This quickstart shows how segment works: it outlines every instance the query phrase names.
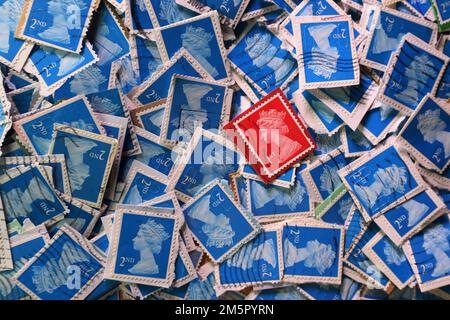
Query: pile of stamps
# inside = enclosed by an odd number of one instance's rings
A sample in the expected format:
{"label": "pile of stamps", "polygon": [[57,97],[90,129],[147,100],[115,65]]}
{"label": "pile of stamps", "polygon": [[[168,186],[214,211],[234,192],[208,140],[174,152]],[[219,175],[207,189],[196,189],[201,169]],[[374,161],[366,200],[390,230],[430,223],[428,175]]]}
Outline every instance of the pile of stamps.
{"label": "pile of stamps", "polygon": [[0,299],[68,300],[72,299],[253,300],[450,299],[450,31],[450,0],[0,0]]}

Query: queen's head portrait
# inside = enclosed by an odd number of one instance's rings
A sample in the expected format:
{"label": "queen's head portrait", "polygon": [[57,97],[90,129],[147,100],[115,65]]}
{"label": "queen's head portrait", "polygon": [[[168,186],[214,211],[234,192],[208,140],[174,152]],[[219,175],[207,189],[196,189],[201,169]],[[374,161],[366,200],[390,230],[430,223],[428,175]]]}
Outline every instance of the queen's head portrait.
{"label": "queen's head portrait", "polygon": [[154,255],[160,253],[162,249],[162,245],[164,241],[170,238],[170,234],[165,229],[163,225],[156,222],[152,219],[150,219],[145,223],[141,224],[136,235],[133,239],[133,249],[139,251],[139,260],[135,265],[128,269],[129,272],[133,274],[145,275],[158,274],[159,272],[159,266],[155,259]]}

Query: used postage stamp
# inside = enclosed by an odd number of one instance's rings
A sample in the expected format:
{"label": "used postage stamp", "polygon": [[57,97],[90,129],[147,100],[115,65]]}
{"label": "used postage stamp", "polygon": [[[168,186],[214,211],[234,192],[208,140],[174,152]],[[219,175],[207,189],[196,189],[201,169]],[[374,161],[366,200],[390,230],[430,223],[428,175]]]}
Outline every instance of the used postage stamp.
{"label": "used postage stamp", "polygon": [[360,73],[354,38],[353,23],[350,16],[339,16],[297,17],[293,17],[294,41],[298,50],[297,55],[299,67],[299,81],[301,89],[307,89],[337,87],[356,85],[360,83]]}
{"label": "used postage stamp", "polygon": [[426,189],[400,205],[389,210],[374,220],[382,230],[397,246],[401,246],[405,241],[413,236],[423,229],[428,224],[443,214],[444,214],[446,207],[444,203],[432,189]]}
{"label": "used postage stamp", "polygon": [[161,142],[168,145],[173,145],[179,142],[188,143],[197,127],[201,127],[206,130],[216,129],[221,130],[224,124],[229,121],[232,94],[232,90],[216,81],[206,80],[190,77],[175,75],[172,78],[166,104],[160,138]]}
{"label": "used postage stamp", "polygon": [[416,108],[418,103],[422,100],[427,93],[435,94],[445,69],[449,62],[450,58],[418,38],[410,34],[402,38],[399,48],[393,55],[383,76],[377,99],[391,106],[408,115],[412,114]]}
{"label": "used postage stamp", "polygon": [[44,155],[50,153],[48,152],[52,137],[54,124],[56,123],[92,132],[96,134],[104,133],[103,127],[101,128],[96,119],[89,103],[84,96],[79,96],[59,103],[49,108],[38,110],[16,117],[14,123],[14,128],[20,138],[26,145],[29,151],[38,155]]}
{"label": "used postage stamp", "polygon": [[108,180],[117,152],[117,140],[104,135],[101,135],[71,127],[65,125],[55,124],[52,140],[49,150],[49,154],[65,154],[71,191],[73,197],[95,208],[101,207]]}
{"label": "used postage stamp", "polygon": [[283,255],[284,274],[283,281],[298,283],[313,282],[336,284],[341,284],[343,258],[344,238],[344,227],[316,221],[311,219],[298,222],[290,222],[283,226],[282,231],[279,236],[279,240],[282,245]]}
{"label": "used postage stamp", "polygon": [[220,263],[229,257],[234,253],[243,245],[252,239],[259,233],[261,228],[254,218],[239,205],[228,193],[225,188],[219,180],[215,180],[203,189],[190,201],[185,204],[182,208],[186,222],[196,240],[212,260],[216,263]]}
{"label": "used postage stamp", "polygon": [[67,51],[76,53],[80,53],[85,35],[89,26],[94,10],[96,10],[99,3],[99,0],[54,0],[50,1],[36,0],[26,0],[24,5],[22,14],[16,31],[15,36],[21,39]]}
{"label": "used postage stamp", "polygon": [[95,289],[102,279],[104,268],[105,258],[95,247],[80,234],[69,226],[63,226],[59,232],[30,260],[26,263],[14,277],[14,279],[19,287],[34,299],[39,300],[82,300],[91,292]]}
{"label": "used postage stamp", "polygon": [[270,182],[275,179],[314,150],[317,146],[307,131],[305,126],[294,110],[281,89],[277,89],[265,97],[252,107],[248,109],[230,122],[224,128],[226,133],[233,140],[237,147],[245,156],[254,169],[266,183]]}
{"label": "used postage stamp", "polygon": [[155,209],[147,209],[143,207],[127,206],[122,205],[117,207],[111,241],[106,268],[105,277],[108,279],[167,288],[172,284],[175,276],[175,262],[178,254],[179,242],[180,216],[159,212]]}
{"label": "used postage stamp", "polygon": [[427,94],[423,99],[402,129],[398,136],[399,142],[411,153],[413,157],[419,160],[422,165],[434,170],[441,174],[449,167],[450,163],[450,106],[443,104],[442,105],[434,98]]}
{"label": "used postage stamp", "polygon": [[6,222],[9,223],[16,220],[22,225],[30,222],[36,226],[43,223],[49,225],[61,219],[68,212],[68,208],[64,203],[57,195],[53,187],[46,179],[47,175],[43,168],[37,164],[33,164],[26,166],[19,166],[5,171],[0,177],[0,190],[6,215]]}
{"label": "used postage stamp", "polygon": [[347,187],[365,219],[368,222],[390,209],[399,205],[425,189],[425,183],[409,157],[405,152],[400,151],[398,145],[391,142],[359,158],[344,168],[339,171],[339,175]]}
{"label": "used postage stamp", "polygon": [[420,233],[415,236],[404,245],[404,249],[407,257],[416,277],[420,290],[423,292],[427,291],[450,284],[450,279],[449,270],[450,266],[449,262],[450,246],[450,223],[448,215],[445,215],[435,221]]}
{"label": "used postage stamp", "polygon": [[234,290],[241,288],[245,288],[251,285],[268,283],[273,284],[281,282],[283,273],[283,263],[280,238],[278,234],[281,230],[275,227],[268,226],[263,228],[263,231],[252,240],[243,245],[239,250],[228,259],[221,264],[214,267],[215,273],[215,277],[218,282],[218,288],[223,289],[231,288]]}
{"label": "used postage stamp", "polygon": [[135,125],[151,133],[159,138],[160,137],[162,124],[164,113],[166,100],[162,99],[141,107],[137,107],[136,109],[130,110],[130,114],[132,118]]}

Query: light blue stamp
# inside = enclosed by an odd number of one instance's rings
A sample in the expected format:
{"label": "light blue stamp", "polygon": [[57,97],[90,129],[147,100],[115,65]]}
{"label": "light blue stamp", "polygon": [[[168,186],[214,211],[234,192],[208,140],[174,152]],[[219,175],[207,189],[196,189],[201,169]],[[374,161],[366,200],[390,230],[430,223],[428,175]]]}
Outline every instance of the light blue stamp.
{"label": "light blue stamp", "polygon": [[94,246],[75,230],[67,226],[63,226],[59,232],[16,274],[14,278],[17,282],[18,286],[35,300],[83,300],[98,284],[101,281],[104,269],[105,258]]}
{"label": "light blue stamp", "polygon": [[299,76],[300,88],[305,89],[340,87],[358,85],[360,81],[360,74],[358,58],[356,51],[351,16],[345,16],[327,17],[293,17],[294,35],[297,52],[299,67]]}
{"label": "light blue stamp", "polygon": [[204,80],[196,78],[174,75],[172,78],[165,110],[161,132],[161,142],[168,145],[173,145],[179,142],[188,143],[197,127],[200,127],[206,130],[220,130],[229,121],[232,94],[232,90],[216,81]]}
{"label": "light blue stamp", "polygon": [[208,73],[212,77],[216,80],[227,79],[230,75],[226,59],[225,48],[222,37],[219,20],[217,12],[213,11],[212,12],[166,26],[155,30],[155,36],[164,62],[167,62],[180,48],[184,47],[198,62]]}
{"label": "light blue stamp", "polygon": [[363,215],[366,221],[370,221],[383,213],[407,200],[424,189],[425,183],[409,157],[404,152],[400,151],[395,143],[390,143],[357,159],[347,166],[339,171],[339,175],[346,186],[351,192],[353,199]]}
{"label": "light blue stamp", "polygon": [[51,145],[49,149],[49,154],[65,154],[71,191],[73,197],[95,208],[100,208],[102,203],[108,180],[117,152],[117,140],[109,137],[63,125],[55,124]]}
{"label": "light blue stamp", "polygon": [[44,223],[49,225],[61,219],[68,212],[68,208],[55,192],[53,186],[48,182],[46,173],[43,168],[35,164],[27,166],[21,166],[7,170],[1,177],[0,189],[3,203],[5,210],[5,218],[7,223],[17,220],[22,225],[30,222],[36,225]]}
{"label": "light blue stamp", "polygon": [[284,280],[290,282],[298,283],[307,282],[316,282],[332,284],[340,284],[342,276],[343,253],[344,243],[344,228],[340,226],[311,221],[312,220],[304,220],[303,222],[291,223],[284,225],[280,235],[283,251],[284,275]]}
{"label": "light blue stamp", "polygon": [[21,140],[25,142],[29,150],[38,155],[43,155],[48,154],[49,147],[51,142],[53,131],[53,125],[56,123],[92,132],[98,134],[104,132],[97,122],[89,103],[85,97],[81,96],[66,100],[49,108],[32,112],[14,122],[14,128],[18,134]]}
{"label": "light blue stamp", "polygon": [[450,284],[450,267],[449,254],[450,248],[450,223],[448,215],[445,215],[436,220],[419,234],[418,234],[405,244],[404,249],[416,277],[419,288],[423,292],[448,285]]}
{"label": "light blue stamp", "polygon": [[72,0],[54,0],[50,1],[38,0],[27,1],[23,9],[22,16],[16,31],[15,36],[21,39],[52,47],[69,52],[79,53],[82,47],[83,39],[87,31],[93,13],[98,5],[98,1],[92,0],[82,0],[78,1]]}
{"label": "light blue stamp", "polygon": [[377,99],[391,106],[408,115],[412,114],[417,106],[427,93],[435,94],[449,59],[447,56],[413,35],[406,35],[402,40],[397,51],[390,61],[384,74]]}
{"label": "light blue stamp", "polygon": [[397,247],[389,238],[381,232],[379,232],[363,247],[363,251],[366,256],[377,265],[380,269],[395,285],[395,286],[401,290],[414,281],[415,277],[408,261],[401,247]]}
{"label": "light blue stamp", "polygon": [[172,284],[175,274],[175,265],[179,244],[180,217],[172,214],[163,213],[141,207],[127,206],[118,206],[115,216],[115,220],[106,268],[105,277],[109,279],[167,288]]}
{"label": "light blue stamp", "polygon": [[190,201],[184,205],[182,209],[188,226],[196,240],[212,260],[217,263],[221,263],[258,234],[260,230],[260,226],[250,214],[242,209],[238,203],[229,195],[222,184],[219,180],[215,180],[203,189]]}
{"label": "light blue stamp", "polygon": [[441,105],[434,97],[427,95],[421,102],[402,129],[399,135],[399,142],[406,147],[413,157],[418,159],[422,165],[434,170],[441,174],[449,167],[450,161],[450,106],[443,104]]}

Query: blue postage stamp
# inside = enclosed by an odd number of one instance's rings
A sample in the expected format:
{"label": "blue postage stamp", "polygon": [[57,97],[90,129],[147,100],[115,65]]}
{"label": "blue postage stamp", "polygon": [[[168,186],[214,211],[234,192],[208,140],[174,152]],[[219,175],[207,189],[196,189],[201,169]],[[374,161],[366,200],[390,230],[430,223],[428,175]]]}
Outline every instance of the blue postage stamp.
{"label": "blue postage stamp", "polygon": [[391,106],[408,115],[414,112],[417,106],[427,93],[435,94],[447,64],[450,58],[413,35],[406,35],[402,40],[398,49],[393,56],[388,65],[381,84],[377,99]]}
{"label": "blue postage stamp", "polygon": [[338,148],[322,156],[312,163],[303,171],[302,175],[306,183],[310,195],[314,202],[322,202],[332,194],[342,183],[340,176],[339,178],[338,170],[347,166],[349,162],[345,157],[344,153]]}
{"label": "blue postage stamp", "polygon": [[212,77],[216,80],[220,80],[228,78],[230,74],[226,59],[225,47],[223,41],[218,15],[219,14],[215,11],[166,26],[155,30],[155,36],[164,62],[168,61],[182,46],[189,52],[208,73]]}
{"label": "blue postage stamp", "polygon": [[399,147],[394,143],[389,143],[373,151],[366,154],[339,171],[340,177],[350,191],[354,201],[361,211],[366,221],[368,222],[390,209],[400,204],[424,189],[425,183],[409,157],[404,151],[399,151]]}
{"label": "blue postage stamp", "polygon": [[257,217],[279,219],[290,217],[311,216],[313,206],[312,199],[309,195],[306,185],[301,174],[306,165],[302,165],[296,172],[295,181],[291,188],[285,188],[250,179],[247,180],[246,194],[247,206],[252,213]]}
{"label": "blue postage stamp", "polygon": [[315,217],[327,223],[335,224],[340,225],[345,225],[350,214],[354,207],[354,203],[349,193],[344,184],[341,184],[325,201],[318,205],[315,209]]}
{"label": "blue postage stamp", "polygon": [[384,274],[394,283],[397,288],[401,290],[411,283],[415,279],[414,274],[402,248],[395,245],[389,238],[380,231],[363,247],[363,251],[366,256],[377,265]]}
{"label": "blue postage stamp", "polygon": [[161,142],[167,145],[173,145],[179,142],[188,143],[197,127],[201,127],[206,130],[220,130],[229,121],[232,94],[232,90],[216,81],[204,80],[197,78],[173,75],[166,104],[160,138]]}
{"label": "blue postage stamp", "polygon": [[353,24],[350,16],[342,15],[344,16],[319,17],[293,17],[294,40],[297,50],[299,69],[299,81],[301,89],[308,89],[334,87],[357,85],[360,81],[360,74],[358,58],[354,39]]}
{"label": "blue postage stamp", "polygon": [[346,157],[358,157],[373,149],[373,145],[359,129],[357,129],[354,131],[347,127],[345,127],[341,132],[341,139],[343,143],[343,146]]}
{"label": "blue postage stamp", "polygon": [[375,221],[385,234],[398,246],[400,246],[408,239],[419,232],[426,225],[444,213],[446,207],[442,200],[437,195],[434,191],[427,189],[408,200],[400,205],[389,210],[387,212],[375,219]]}
{"label": "blue postage stamp", "polygon": [[136,125],[140,127],[158,137],[160,136],[165,107],[166,100],[160,100],[145,106],[139,107],[131,112],[132,116],[135,120]]}
{"label": "blue postage stamp", "polygon": [[306,220],[302,222],[294,222],[284,225],[280,236],[280,240],[283,250],[284,280],[288,282],[300,283],[309,282],[315,282],[333,284],[340,284],[342,276],[343,253],[344,243],[344,228],[340,226],[318,222],[313,220]]}
{"label": "blue postage stamp", "polygon": [[14,278],[18,286],[35,300],[82,300],[95,288],[102,279],[104,268],[105,258],[94,246],[75,230],[67,226],[63,226],[59,232],[16,274]]}
{"label": "blue postage stamp", "polygon": [[267,227],[252,240],[243,245],[239,250],[228,259],[221,264],[215,266],[215,276],[218,281],[218,286],[222,289],[230,288],[234,290],[247,287],[254,284],[261,284],[266,283],[273,284],[281,281],[283,269],[282,264],[282,256],[280,251],[281,245],[278,244],[279,238],[277,234],[281,230],[276,228]]}
{"label": "blue postage stamp", "polygon": [[19,71],[22,69],[28,55],[33,47],[33,44],[20,39],[15,38],[14,34],[18,26],[25,0],[0,0],[0,11],[2,31],[0,37],[0,62]]}
{"label": "blue postage stamp", "polygon": [[14,269],[6,271],[2,271],[0,274],[0,298],[3,300],[24,300],[30,296],[18,286],[13,278],[14,275],[45,245],[48,240],[48,235],[42,235],[37,232],[33,232],[30,234],[14,236],[10,238],[11,244],[11,253],[13,261]]}
{"label": "blue postage stamp", "polygon": [[175,263],[174,279],[173,283],[173,287],[178,288],[183,286],[187,284],[196,278],[197,278],[197,273],[194,265],[190,257],[186,247],[182,239],[180,238],[179,248],[177,257]]}
{"label": "blue postage stamp", "polygon": [[361,56],[361,64],[382,71],[386,69],[388,63],[392,53],[397,50],[403,37],[409,32],[424,41],[432,45],[436,42],[437,31],[437,26],[430,21],[394,10],[386,7],[375,8],[371,21],[368,39]]}
{"label": "blue postage stamp", "polygon": [[150,1],[134,0],[127,0],[125,8],[125,25],[129,28],[132,33],[136,33],[148,31],[155,27],[150,16]]}
{"label": "blue postage stamp", "polygon": [[44,224],[49,225],[63,218],[68,211],[67,207],[61,199],[56,194],[54,189],[47,179],[45,170],[38,165],[33,164],[28,166],[21,166],[7,170],[4,174],[0,176],[0,190],[3,204],[5,208],[5,218],[7,223],[17,220],[22,225],[30,222],[35,225]]}
{"label": "blue postage stamp", "polygon": [[64,155],[46,155],[44,156],[12,156],[4,157],[0,158],[0,173],[5,170],[22,165],[30,165],[34,163],[37,163],[42,166],[47,166],[52,168],[50,183],[52,183],[55,189],[60,192],[71,196],[70,186],[68,178],[68,174],[65,160]]}
{"label": "blue postage stamp", "polygon": [[343,276],[341,285],[330,285],[315,283],[301,284],[298,288],[301,293],[305,295],[308,299],[313,300],[358,300],[361,290],[362,285],[348,277]]}
{"label": "blue postage stamp", "polygon": [[175,274],[175,262],[177,257],[179,242],[180,217],[172,214],[158,212],[154,209],[148,209],[140,207],[121,205],[116,209],[114,227],[112,234],[105,275],[107,279],[117,280],[126,282],[167,288],[172,284]]}
{"label": "blue postage stamp", "polygon": [[450,284],[450,263],[449,259],[450,251],[450,223],[448,215],[445,215],[435,221],[420,233],[415,236],[405,244],[404,249],[416,277],[419,287],[422,292],[428,291],[439,287],[443,287]]}
{"label": "blue postage stamp", "polygon": [[170,86],[171,79],[174,74],[196,77],[200,77],[204,79],[212,79],[203,68],[192,56],[192,55],[183,48],[181,48],[177,53],[159,69],[146,81],[137,87],[132,94],[132,100],[139,106],[147,105],[167,98]]}
{"label": "blue postage stamp", "polygon": [[101,207],[108,180],[117,151],[117,140],[109,137],[63,125],[55,124],[54,131],[51,144],[49,150],[49,154],[64,154],[66,159],[71,192],[73,197],[95,208]]}
{"label": "blue postage stamp", "polygon": [[449,167],[450,161],[450,106],[438,103],[439,102],[428,94],[421,102],[402,129],[398,137],[401,144],[405,146],[412,155],[419,160],[422,165],[434,170],[441,174]]}
{"label": "blue postage stamp", "polygon": [[217,263],[221,263],[239,249],[239,248],[258,234],[260,230],[260,226],[250,214],[242,209],[238,203],[228,194],[225,188],[219,180],[215,180],[201,190],[192,200],[185,204],[182,208],[186,223],[196,240],[212,260]]}
{"label": "blue postage stamp", "polygon": [[67,100],[48,108],[27,114],[14,122],[14,128],[21,139],[27,143],[28,150],[35,154],[40,155],[48,154],[49,147],[52,139],[53,129],[54,124],[56,123],[88,131],[98,134],[104,132],[98,123],[86,98],[81,96]]}
{"label": "blue postage stamp", "polygon": [[138,205],[163,195],[167,185],[167,177],[158,171],[148,166],[137,160],[133,160],[133,161],[127,175],[126,185],[119,202],[120,204]]}
{"label": "blue postage stamp", "polygon": [[241,156],[236,150],[233,144],[222,136],[202,129],[203,128],[197,128],[185,153],[181,157],[177,158],[176,164],[169,175],[170,179],[166,191],[170,191],[174,190],[180,200],[186,202],[192,199],[200,189],[215,179],[227,179],[229,174],[239,171]]}
{"label": "blue postage stamp", "polygon": [[290,81],[296,77],[298,73],[296,60],[287,49],[281,48],[282,40],[268,29],[256,23],[250,25],[244,30],[242,35],[233,47],[229,50],[228,57],[233,67],[241,77],[245,78],[254,89],[261,95],[266,95],[279,87],[285,89],[288,85]]}
{"label": "blue postage stamp", "polygon": [[98,7],[99,2],[95,0],[53,0],[49,1],[41,0],[32,0],[26,2],[15,35],[18,38],[70,52],[79,53],[82,47],[83,39],[87,31],[93,12]]}
{"label": "blue postage stamp", "polygon": [[184,20],[191,18],[195,15],[194,13],[180,5],[174,0],[150,0],[148,7],[149,12],[154,28],[162,27],[171,24]]}
{"label": "blue postage stamp", "polygon": [[51,94],[59,87],[63,85],[65,81],[75,74],[80,72],[88,67],[98,61],[97,55],[93,50],[91,45],[86,41],[80,54],[67,52],[52,48],[36,46],[35,50],[33,50],[29,57],[29,63],[25,64],[24,69],[38,78],[40,85],[40,95],[47,96]]}
{"label": "blue postage stamp", "polygon": [[294,37],[294,32],[293,28],[292,17],[317,16],[328,16],[345,15],[345,13],[334,1],[330,0],[307,0],[301,2],[290,14],[288,18],[287,18],[281,23],[280,28],[281,33],[288,42],[295,46]]}
{"label": "blue postage stamp", "polygon": [[161,173],[166,176],[168,176],[172,168],[177,157],[177,152],[169,147],[160,144],[158,137],[153,135],[145,130],[135,127],[137,139],[140,145],[142,153],[134,156],[129,157],[129,161],[133,160],[137,160],[145,164]]}
{"label": "blue postage stamp", "polygon": [[150,78],[155,71],[163,65],[161,58],[156,42],[143,37],[139,35],[131,35],[130,38],[130,43],[131,47],[130,50],[132,62],[132,66],[138,75],[138,82],[141,83],[145,81]]}

